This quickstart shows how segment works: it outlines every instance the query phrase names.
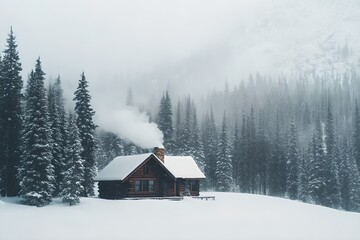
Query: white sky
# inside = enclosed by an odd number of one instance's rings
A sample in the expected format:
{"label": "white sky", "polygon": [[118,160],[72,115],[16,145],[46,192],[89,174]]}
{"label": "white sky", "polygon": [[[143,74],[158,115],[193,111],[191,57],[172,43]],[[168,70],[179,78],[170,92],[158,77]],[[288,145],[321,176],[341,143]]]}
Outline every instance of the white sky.
{"label": "white sky", "polygon": [[224,86],[225,79],[232,85],[237,84],[240,79],[258,71],[268,74],[275,74],[301,67],[306,68],[303,64],[318,62],[317,56],[321,56],[322,46],[336,42],[344,43],[347,39],[354,47],[359,50],[360,1],[356,0],[216,0],[33,0],[0,0],[0,51],[4,46],[11,25],[16,35],[22,64],[24,80],[33,67],[38,56],[42,59],[44,70],[48,78],[54,78],[60,73],[67,96],[71,99],[81,72],[85,71],[93,97],[94,109],[106,116],[115,110],[121,110],[126,98],[127,87],[133,87],[135,103],[146,108],[155,108],[163,90],[168,88],[174,98],[190,93],[194,96],[201,96],[207,90]]}

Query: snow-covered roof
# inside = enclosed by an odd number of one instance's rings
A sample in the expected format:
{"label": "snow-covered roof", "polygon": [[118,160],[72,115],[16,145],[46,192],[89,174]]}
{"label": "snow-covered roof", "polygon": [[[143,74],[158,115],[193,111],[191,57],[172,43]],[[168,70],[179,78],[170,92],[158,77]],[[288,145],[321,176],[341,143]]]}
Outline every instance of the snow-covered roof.
{"label": "snow-covered roof", "polygon": [[97,181],[105,181],[118,180],[122,180],[128,176],[132,171],[142,163],[149,157],[150,157],[150,154],[145,154],[135,155],[121,156],[117,157],[108,164],[105,168],[101,170],[95,178],[94,180]]}
{"label": "snow-covered roof", "polygon": [[177,178],[205,178],[205,176],[199,168],[194,160],[191,156],[165,156],[164,166]]}
{"label": "snow-covered roof", "polygon": [[159,164],[163,166],[176,178],[185,178],[200,179],[205,178],[205,176],[198,167],[194,159],[190,156],[165,156],[165,164],[155,156],[157,155],[146,153],[148,154],[133,155],[125,156],[121,156],[117,157],[113,160],[102,170],[98,174],[94,180],[97,181],[104,181],[123,180],[131,173],[140,165],[151,156],[158,160]]}

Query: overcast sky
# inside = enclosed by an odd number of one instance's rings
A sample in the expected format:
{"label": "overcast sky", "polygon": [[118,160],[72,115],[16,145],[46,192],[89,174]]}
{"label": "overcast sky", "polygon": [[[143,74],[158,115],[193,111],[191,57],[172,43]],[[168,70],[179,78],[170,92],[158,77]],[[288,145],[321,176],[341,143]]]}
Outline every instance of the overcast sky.
{"label": "overcast sky", "polygon": [[276,74],[296,69],[300,66],[306,68],[305,63],[313,63],[326,46],[336,43],[343,43],[347,40],[354,45],[355,50],[359,49],[359,36],[360,16],[360,1],[356,0],[276,0],[133,0],[129,1],[115,0],[0,0],[0,46],[4,46],[11,25],[16,35],[23,69],[24,80],[34,65],[36,58],[40,56],[48,79],[61,75],[67,96],[71,98],[81,73],[85,71],[93,97],[93,104],[96,111],[104,116],[114,111],[122,111],[128,88],[133,87],[135,104],[147,106],[157,104],[158,96],[166,89],[171,90],[173,98],[190,93],[198,97],[208,89],[223,87],[226,79],[232,87],[242,78],[246,78],[249,74],[258,71],[268,74]]}

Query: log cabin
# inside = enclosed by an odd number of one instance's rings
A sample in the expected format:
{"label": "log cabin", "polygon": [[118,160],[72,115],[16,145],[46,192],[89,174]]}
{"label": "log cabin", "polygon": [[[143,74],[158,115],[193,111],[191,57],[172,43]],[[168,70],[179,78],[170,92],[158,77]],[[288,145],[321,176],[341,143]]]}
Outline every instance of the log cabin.
{"label": "log cabin", "polygon": [[153,153],[117,157],[112,161],[102,170],[98,174],[95,179],[98,184],[99,197],[106,199],[121,199],[129,197],[171,197],[188,195],[193,196],[199,196],[200,186],[199,181],[205,179],[205,176],[191,156],[166,156],[164,148],[155,147]]}

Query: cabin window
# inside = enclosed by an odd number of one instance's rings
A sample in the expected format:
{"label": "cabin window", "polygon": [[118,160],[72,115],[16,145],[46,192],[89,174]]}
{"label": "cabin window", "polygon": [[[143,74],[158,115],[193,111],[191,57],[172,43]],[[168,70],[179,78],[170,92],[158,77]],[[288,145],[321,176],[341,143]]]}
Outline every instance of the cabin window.
{"label": "cabin window", "polygon": [[135,183],[135,191],[138,192],[154,192],[155,181],[153,180],[136,180]]}

